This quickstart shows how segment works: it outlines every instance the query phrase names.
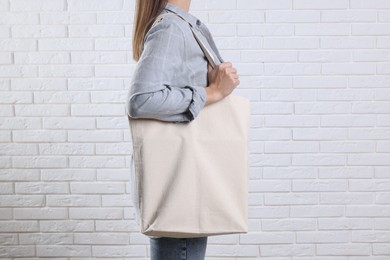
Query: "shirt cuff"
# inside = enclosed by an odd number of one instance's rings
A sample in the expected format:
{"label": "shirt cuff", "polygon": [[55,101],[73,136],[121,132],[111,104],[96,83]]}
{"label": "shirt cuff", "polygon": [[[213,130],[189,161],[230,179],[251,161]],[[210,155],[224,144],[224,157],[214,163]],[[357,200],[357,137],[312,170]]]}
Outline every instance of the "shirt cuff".
{"label": "shirt cuff", "polygon": [[194,120],[200,112],[200,111],[204,106],[206,102],[207,97],[207,93],[206,92],[205,87],[198,87],[188,86],[192,91],[192,101],[189,107],[188,113],[188,117],[190,121]]}

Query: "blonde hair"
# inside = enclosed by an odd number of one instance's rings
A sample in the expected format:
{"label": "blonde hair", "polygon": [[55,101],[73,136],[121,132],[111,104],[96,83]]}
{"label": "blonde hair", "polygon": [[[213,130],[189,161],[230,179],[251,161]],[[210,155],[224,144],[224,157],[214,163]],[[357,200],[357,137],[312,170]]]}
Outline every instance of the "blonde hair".
{"label": "blonde hair", "polygon": [[134,60],[137,61],[139,60],[143,49],[144,39],[146,34],[151,27],[153,22],[155,19],[165,7],[168,1],[169,0],[136,0],[136,4],[134,20],[133,35],[132,41],[133,57]]}

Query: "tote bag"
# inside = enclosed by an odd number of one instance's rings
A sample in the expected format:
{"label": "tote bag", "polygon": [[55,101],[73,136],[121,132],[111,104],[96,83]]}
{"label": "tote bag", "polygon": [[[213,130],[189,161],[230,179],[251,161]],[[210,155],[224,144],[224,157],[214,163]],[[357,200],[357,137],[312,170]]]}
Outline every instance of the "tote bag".
{"label": "tote bag", "polygon": [[248,229],[248,209],[247,184],[249,164],[248,155],[249,115],[250,115],[249,100],[240,96],[228,95],[222,100],[204,107],[193,121],[180,123],[168,122],[151,119],[132,118],[128,116],[132,139],[134,167],[133,176],[134,182],[135,206],[139,218],[140,232],[149,236],[184,238],[241,233],[246,233]]}

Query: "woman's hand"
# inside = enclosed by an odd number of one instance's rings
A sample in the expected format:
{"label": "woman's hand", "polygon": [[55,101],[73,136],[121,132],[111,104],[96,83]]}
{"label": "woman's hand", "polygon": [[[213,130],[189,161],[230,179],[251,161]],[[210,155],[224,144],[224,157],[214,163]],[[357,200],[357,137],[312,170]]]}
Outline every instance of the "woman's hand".
{"label": "woman's hand", "polygon": [[206,105],[216,102],[222,99],[231,93],[240,83],[239,78],[238,80],[237,70],[233,67],[231,62],[224,62],[212,69],[209,63],[208,66],[208,78],[209,86],[206,87],[206,91],[207,95]]}

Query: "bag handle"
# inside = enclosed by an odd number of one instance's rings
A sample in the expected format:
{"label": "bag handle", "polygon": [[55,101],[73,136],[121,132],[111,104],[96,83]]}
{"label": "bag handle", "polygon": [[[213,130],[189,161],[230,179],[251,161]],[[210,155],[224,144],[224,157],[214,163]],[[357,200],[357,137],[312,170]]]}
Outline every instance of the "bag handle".
{"label": "bag handle", "polygon": [[194,30],[191,24],[188,22],[181,16],[179,14],[168,11],[168,12],[160,14],[155,20],[152,26],[150,27],[152,28],[160,21],[162,20],[164,16],[169,15],[176,15],[178,16],[186,22],[187,22],[194,36],[198,43],[213,69],[216,67],[214,56],[197,35]]}

